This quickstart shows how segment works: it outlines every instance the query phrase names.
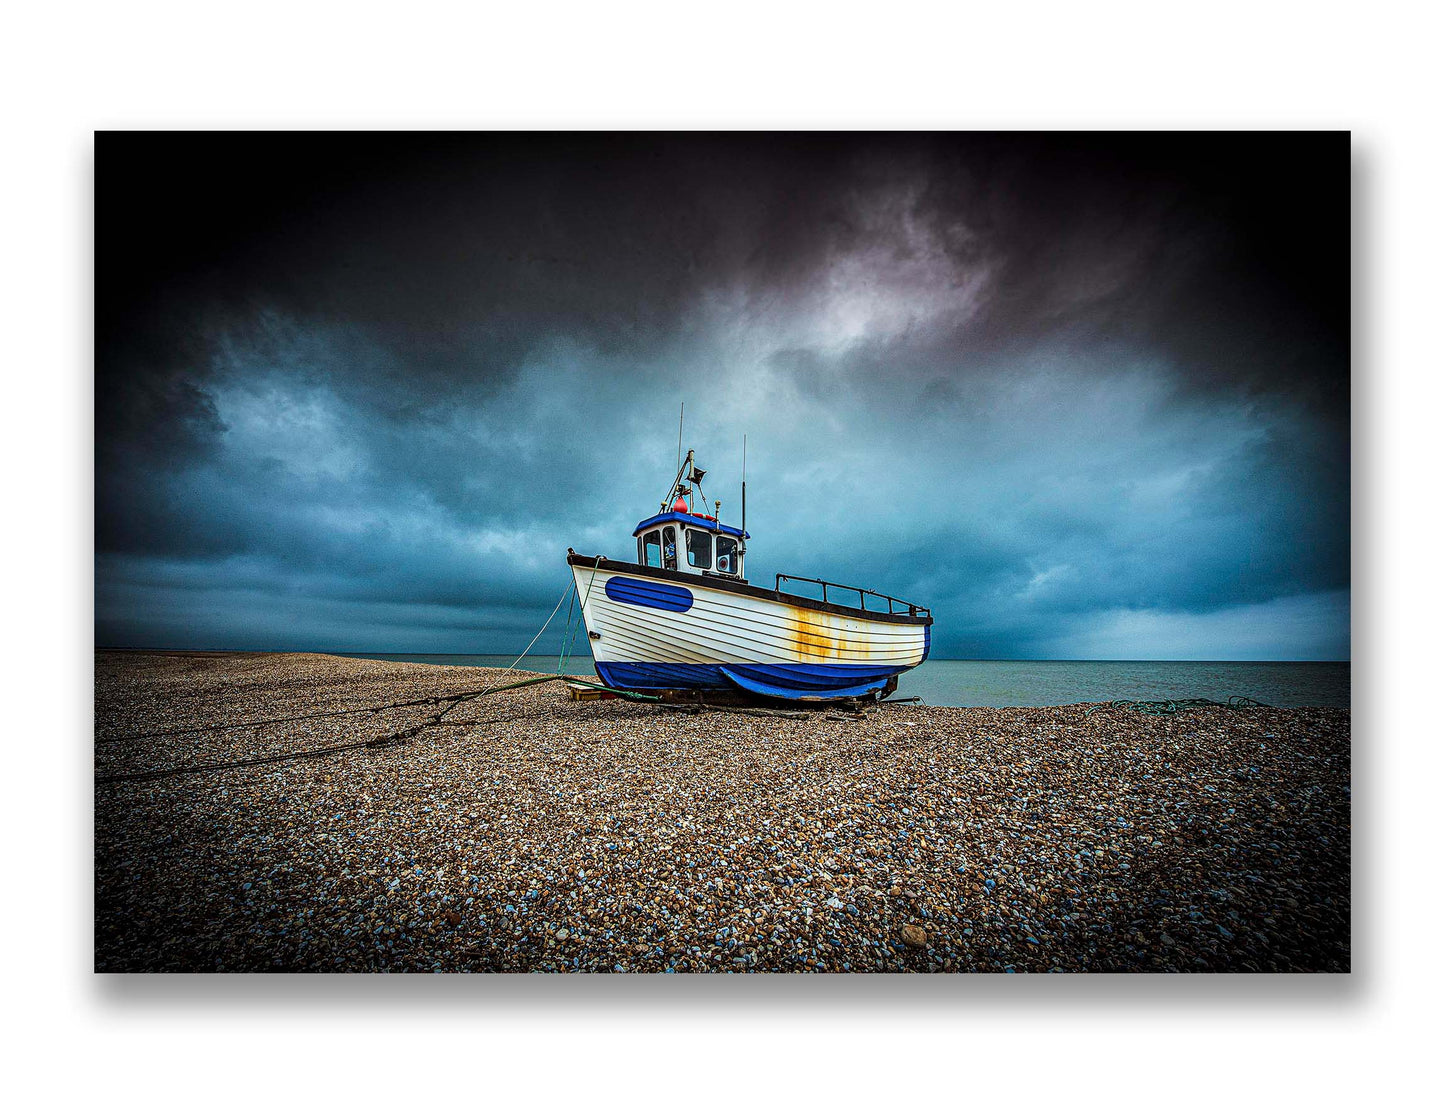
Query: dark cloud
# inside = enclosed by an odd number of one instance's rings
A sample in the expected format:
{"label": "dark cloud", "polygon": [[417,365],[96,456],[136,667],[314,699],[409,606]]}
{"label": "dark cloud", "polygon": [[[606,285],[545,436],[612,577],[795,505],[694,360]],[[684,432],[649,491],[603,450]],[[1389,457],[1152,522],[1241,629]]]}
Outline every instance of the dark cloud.
{"label": "dark cloud", "polygon": [[940,650],[967,655],[1105,654],[1132,640],[1143,653],[1189,635],[1199,654],[1344,655],[1348,647],[1348,139],[1342,135],[104,135],[97,139],[97,635],[101,643],[485,652],[523,645],[565,586],[564,548],[627,554],[632,523],[655,505],[675,455],[677,401],[688,401],[690,440],[713,469],[712,491],[735,516],[739,436],[748,432],[754,578],[780,570],[857,580],[934,604]]}

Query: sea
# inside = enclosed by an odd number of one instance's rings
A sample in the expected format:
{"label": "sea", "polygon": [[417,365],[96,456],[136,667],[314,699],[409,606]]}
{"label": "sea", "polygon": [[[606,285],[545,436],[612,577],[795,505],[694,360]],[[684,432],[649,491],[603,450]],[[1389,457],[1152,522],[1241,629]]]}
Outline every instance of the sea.
{"label": "sea", "polygon": [[[1207,698],[1223,701],[1234,695],[1249,697],[1268,705],[1290,708],[1311,707],[1350,708],[1350,662],[1125,661],[1003,661],[931,659],[901,676],[895,698],[918,697],[931,706],[1047,706],[1099,701]],[[514,655],[467,654],[337,653],[366,659],[507,668],[517,661]],[[519,670],[557,672],[559,656],[529,655],[517,664]],[[562,673],[583,676],[595,675],[591,656],[569,656]]]}

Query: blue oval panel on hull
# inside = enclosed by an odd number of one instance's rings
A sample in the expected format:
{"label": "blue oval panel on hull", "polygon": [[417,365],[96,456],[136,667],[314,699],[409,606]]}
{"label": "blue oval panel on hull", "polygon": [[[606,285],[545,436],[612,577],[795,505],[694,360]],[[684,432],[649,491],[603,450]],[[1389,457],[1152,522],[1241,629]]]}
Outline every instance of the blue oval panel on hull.
{"label": "blue oval panel on hull", "polygon": [[693,597],[690,591],[682,587],[624,576],[614,576],[605,583],[605,592],[609,598],[617,602],[684,613],[693,606]]}

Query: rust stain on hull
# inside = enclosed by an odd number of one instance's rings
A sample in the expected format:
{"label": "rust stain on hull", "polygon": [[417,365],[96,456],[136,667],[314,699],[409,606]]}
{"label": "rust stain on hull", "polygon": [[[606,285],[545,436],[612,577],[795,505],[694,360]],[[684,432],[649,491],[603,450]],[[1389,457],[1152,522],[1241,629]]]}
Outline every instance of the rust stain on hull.
{"label": "rust stain on hull", "polygon": [[795,608],[790,611],[793,615],[791,630],[792,643],[803,659],[847,659],[856,654],[855,650],[864,643],[860,640],[854,640],[846,630],[829,614],[802,608]]}

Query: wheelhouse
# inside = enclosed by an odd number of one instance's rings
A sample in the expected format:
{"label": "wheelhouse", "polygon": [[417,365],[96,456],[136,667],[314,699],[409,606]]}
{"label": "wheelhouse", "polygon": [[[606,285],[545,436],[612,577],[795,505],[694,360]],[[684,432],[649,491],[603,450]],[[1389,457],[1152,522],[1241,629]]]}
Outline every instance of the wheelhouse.
{"label": "wheelhouse", "polygon": [[637,542],[637,561],[639,565],[687,574],[712,575],[745,581],[743,561],[745,556],[747,535],[743,530],[719,523],[714,517],[675,509],[654,516],[639,523],[633,532]]}

